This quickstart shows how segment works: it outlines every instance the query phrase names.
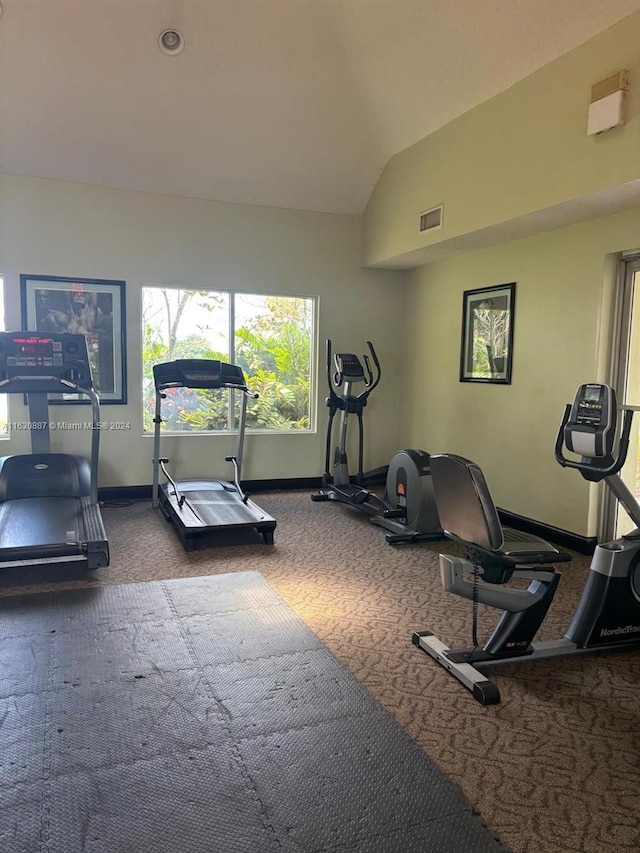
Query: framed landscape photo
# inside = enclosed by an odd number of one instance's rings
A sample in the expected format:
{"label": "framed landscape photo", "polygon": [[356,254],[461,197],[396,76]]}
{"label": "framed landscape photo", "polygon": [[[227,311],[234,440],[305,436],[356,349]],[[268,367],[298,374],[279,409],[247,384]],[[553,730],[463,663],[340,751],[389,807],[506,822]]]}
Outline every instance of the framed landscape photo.
{"label": "framed landscape photo", "polygon": [[[22,324],[24,330],[42,333],[73,333],[86,335],[95,389],[102,404],[126,404],[125,281],[42,276],[20,275]],[[58,395],[50,395],[50,403],[88,403],[84,395],[63,393]]]}
{"label": "framed landscape photo", "polygon": [[515,301],[515,282],[491,287],[465,291],[463,295],[463,308],[460,377],[460,382],[473,382],[507,384],[511,384],[514,315]]}

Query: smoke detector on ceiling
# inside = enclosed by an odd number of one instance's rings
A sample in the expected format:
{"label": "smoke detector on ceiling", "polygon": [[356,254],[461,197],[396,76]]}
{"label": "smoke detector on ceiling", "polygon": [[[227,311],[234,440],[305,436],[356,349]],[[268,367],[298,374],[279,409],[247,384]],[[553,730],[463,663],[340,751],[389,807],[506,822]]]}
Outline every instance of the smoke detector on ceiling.
{"label": "smoke detector on ceiling", "polygon": [[158,43],[161,50],[166,54],[173,55],[180,53],[184,47],[184,38],[180,32],[174,29],[165,29],[160,34],[158,38]]}

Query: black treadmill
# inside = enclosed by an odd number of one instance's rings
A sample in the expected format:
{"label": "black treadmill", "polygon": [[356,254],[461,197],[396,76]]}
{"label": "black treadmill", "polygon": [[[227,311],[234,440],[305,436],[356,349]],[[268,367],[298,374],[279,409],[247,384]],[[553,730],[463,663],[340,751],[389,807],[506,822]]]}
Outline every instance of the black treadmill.
{"label": "black treadmill", "polygon": [[[247,387],[243,371],[239,366],[213,359],[183,359],[155,365],[153,369],[156,392],[152,500],[154,507],[160,507],[166,518],[174,524],[186,551],[193,551],[197,538],[215,531],[248,528],[252,528],[261,533],[266,544],[273,544],[276,521],[243,493],[240,482],[246,420],[247,399],[259,396]],[[234,468],[234,483],[217,480],[193,480],[175,481],[167,471],[168,458],[160,456],[161,418],[162,401],[166,396],[164,392],[168,389],[181,387],[195,389],[231,389],[241,393],[242,397],[236,454],[225,458]],[[159,485],[160,470],[168,482]]]}
{"label": "black treadmill", "polygon": [[[28,422],[23,426],[30,431],[32,453],[0,457],[0,566],[65,562],[76,562],[90,570],[109,566],[109,548],[98,502],[97,476],[98,472],[100,411],[99,400],[93,385],[86,338],[82,334],[21,332],[0,332],[0,393],[26,394],[28,405]],[[81,394],[90,398],[92,412],[90,461],[79,455],[50,452],[49,394],[61,392]],[[54,423],[52,428],[68,426]]]}

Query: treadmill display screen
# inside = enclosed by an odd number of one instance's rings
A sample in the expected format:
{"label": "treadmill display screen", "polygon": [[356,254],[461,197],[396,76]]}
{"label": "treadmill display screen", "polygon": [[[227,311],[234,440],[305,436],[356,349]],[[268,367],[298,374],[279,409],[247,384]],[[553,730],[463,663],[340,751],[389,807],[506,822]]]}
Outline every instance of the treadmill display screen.
{"label": "treadmill display screen", "polygon": [[220,373],[209,373],[201,372],[197,373],[193,372],[185,372],[185,378],[191,382],[197,382],[201,381],[206,382],[215,382],[220,380]]}
{"label": "treadmill display screen", "polygon": [[93,388],[87,342],[84,335],[69,333],[49,333],[45,335],[29,332],[16,333],[0,332],[0,379],[11,382],[11,387],[2,386],[0,393],[26,393],[35,392],[58,393],[62,390],[61,383],[73,383],[82,388]]}
{"label": "treadmill display screen", "polygon": [[13,341],[16,346],[16,353],[20,353],[23,355],[50,355],[56,350],[62,350],[62,344],[59,343],[57,347],[51,338],[37,338],[39,339],[30,338],[26,340],[23,338],[14,338]]}

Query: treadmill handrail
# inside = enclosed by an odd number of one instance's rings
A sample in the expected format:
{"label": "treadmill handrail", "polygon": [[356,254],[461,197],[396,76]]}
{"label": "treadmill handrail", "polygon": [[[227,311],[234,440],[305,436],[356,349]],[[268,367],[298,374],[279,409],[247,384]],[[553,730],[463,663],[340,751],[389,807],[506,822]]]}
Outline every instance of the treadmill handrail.
{"label": "treadmill handrail", "polygon": [[[168,472],[165,465],[170,460],[160,455],[162,414],[162,401],[166,396],[164,392],[169,388],[189,387],[178,381],[169,383],[156,383],[156,390],[154,420],[153,474],[152,485],[152,505],[155,509],[159,506],[160,474],[160,469],[174,488],[179,508],[186,502],[192,512],[196,512],[188,503],[187,499],[181,495],[178,485]],[[242,399],[236,451],[234,455],[226,457],[225,461],[231,462],[234,469],[234,484],[240,498],[245,505],[248,501],[248,497],[241,488],[240,482],[246,426],[247,406],[248,399],[259,399],[259,393],[250,390],[246,384],[240,385],[232,383],[221,383],[218,387],[202,389],[216,391],[224,389],[242,392]]]}
{"label": "treadmill handrail", "polygon": [[[50,376],[16,375],[11,377],[0,380],[0,393],[9,393],[9,389],[3,390],[14,382],[40,383],[51,381],[63,387],[85,395],[90,398],[92,410],[92,434],[90,467],[91,481],[90,485],[91,495],[91,503],[98,505],[98,474],[100,430],[98,425],[100,421],[100,404],[98,395],[94,389],[81,386],[74,382],[57,376]],[[50,392],[38,391],[37,393],[52,393]]]}
{"label": "treadmill handrail", "polygon": [[246,384],[239,384],[227,381],[226,381],[214,386],[210,386],[186,385],[182,382],[178,381],[172,381],[170,382],[160,383],[156,386],[159,391],[163,391],[174,388],[179,388],[183,387],[192,388],[195,390],[211,390],[215,391],[221,389],[239,390],[250,395],[253,394]]}

